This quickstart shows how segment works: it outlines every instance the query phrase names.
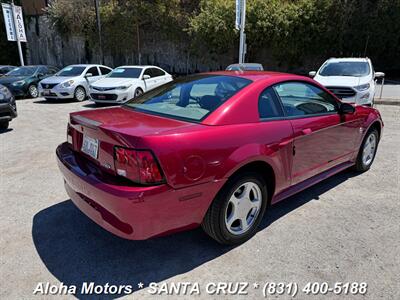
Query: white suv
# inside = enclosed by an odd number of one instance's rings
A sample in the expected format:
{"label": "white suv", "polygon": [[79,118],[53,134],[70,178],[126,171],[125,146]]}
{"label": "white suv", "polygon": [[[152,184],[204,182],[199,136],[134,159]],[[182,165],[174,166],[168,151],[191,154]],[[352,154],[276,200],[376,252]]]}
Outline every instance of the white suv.
{"label": "white suv", "polygon": [[376,79],[384,77],[384,73],[374,71],[370,58],[331,58],[324,63],[317,72],[313,71],[308,74],[316,80],[316,81],[323,85],[345,102],[367,105],[372,105],[376,87]]}

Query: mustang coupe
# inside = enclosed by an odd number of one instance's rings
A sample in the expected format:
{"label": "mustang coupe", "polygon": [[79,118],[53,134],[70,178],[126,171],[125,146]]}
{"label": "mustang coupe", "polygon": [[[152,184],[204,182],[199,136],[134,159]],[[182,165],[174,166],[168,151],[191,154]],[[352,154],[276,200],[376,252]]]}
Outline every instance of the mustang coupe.
{"label": "mustang coupe", "polygon": [[343,103],[332,93],[310,78],[282,73],[264,72],[218,72],[196,75],[176,80],[143,94],[119,107],[71,113],[67,131],[67,141],[57,148],[58,165],[62,172],[67,193],[78,208],[100,226],[121,237],[134,240],[146,239],[200,226],[214,239],[223,244],[236,244],[244,242],[254,235],[268,207],[324,179],[350,167],[362,172],[370,168],[374,160],[383,126],[379,112],[374,108]]}

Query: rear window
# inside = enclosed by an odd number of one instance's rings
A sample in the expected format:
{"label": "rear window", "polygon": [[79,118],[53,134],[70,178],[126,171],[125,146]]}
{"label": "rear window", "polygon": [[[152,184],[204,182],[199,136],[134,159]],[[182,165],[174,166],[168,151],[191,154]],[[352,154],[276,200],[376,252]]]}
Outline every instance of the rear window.
{"label": "rear window", "polygon": [[177,80],[150,91],[135,99],[130,100],[126,105],[136,110],[149,113],[196,122],[202,120],[240,90],[251,83],[250,80],[238,77],[217,75],[196,75]]}

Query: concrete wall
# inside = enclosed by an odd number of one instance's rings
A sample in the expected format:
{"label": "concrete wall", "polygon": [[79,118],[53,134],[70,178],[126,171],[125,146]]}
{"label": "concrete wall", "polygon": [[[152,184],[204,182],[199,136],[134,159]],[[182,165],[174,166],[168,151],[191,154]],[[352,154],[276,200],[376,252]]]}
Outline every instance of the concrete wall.
{"label": "concrete wall", "polygon": [[[83,63],[100,63],[101,60],[98,49],[90,49],[84,39],[78,36],[66,37],[60,35],[54,28],[45,15],[27,18],[27,62],[30,64],[47,64],[62,67],[70,64]],[[216,57],[205,54],[201,56],[195,56],[188,53],[188,43],[184,42],[174,42],[161,39],[155,32],[151,35],[147,34],[142,34],[141,41],[141,64],[153,64],[161,67],[174,74],[182,74],[223,69],[228,65],[234,61],[234,53],[229,53]],[[118,54],[112,55],[107,54],[107,49],[105,49],[104,63],[112,67],[128,64],[139,64],[138,53],[120,49]]]}

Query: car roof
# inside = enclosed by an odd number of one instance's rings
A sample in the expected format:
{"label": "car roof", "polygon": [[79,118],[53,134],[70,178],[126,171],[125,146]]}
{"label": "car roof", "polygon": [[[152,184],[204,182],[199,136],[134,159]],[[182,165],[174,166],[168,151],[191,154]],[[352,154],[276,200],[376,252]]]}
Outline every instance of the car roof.
{"label": "car roof", "polygon": [[219,75],[232,76],[239,77],[255,81],[272,78],[280,77],[293,76],[292,74],[284,73],[280,72],[264,71],[215,71],[217,72],[212,72],[202,73],[204,74],[208,74],[213,75],[211,74]]}
{"label": "car roof", "polygon": [[369,58],[355,58],[349,57],[345,57],[343,58],[331,58],[327,61],[332,62],[363,62],[369,62]]}
{"label": "car roof", "polygon": [[71,64],[73,65],[69,65],[65,67],[87,67],[98,66],[102,66],[104,65],[94,64]]}
{"label": "car roof", "polygon": [[256,66],[258,67],[263,65],[259,63],[233,63],[235,64],[231,64],[227,67],[238,66]]}
{"label": "car roof", "polygon": [[160,68],[160,67],[152,65],[125,65],[123,66],[119,66],[116,68],[146,68],[153,67],[161,69]]}

